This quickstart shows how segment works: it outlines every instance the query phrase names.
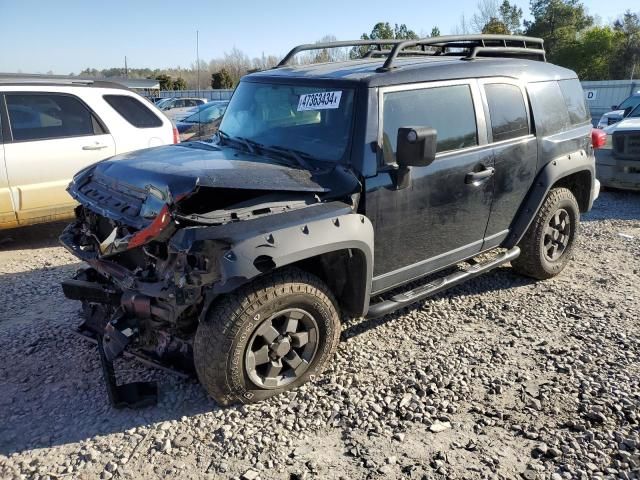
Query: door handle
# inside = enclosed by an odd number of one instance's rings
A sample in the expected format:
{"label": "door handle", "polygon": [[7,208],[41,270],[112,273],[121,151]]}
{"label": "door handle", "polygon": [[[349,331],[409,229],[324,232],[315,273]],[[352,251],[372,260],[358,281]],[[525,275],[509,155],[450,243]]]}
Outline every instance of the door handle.
{"label": "door handle", "polygon": [[495,167],[487,167],[482,170],[477,172],[470,172],[466,174],[465,179],[465,184],[476,184],[476,185],[481,183],[489,178],[494,175],[495,171]]}
{"label": "door handle", "polygon": [[109,146],[102,144],[96,144],[92,145],[87,145],[82,147],[83,150],[99,150],[107,148]]}

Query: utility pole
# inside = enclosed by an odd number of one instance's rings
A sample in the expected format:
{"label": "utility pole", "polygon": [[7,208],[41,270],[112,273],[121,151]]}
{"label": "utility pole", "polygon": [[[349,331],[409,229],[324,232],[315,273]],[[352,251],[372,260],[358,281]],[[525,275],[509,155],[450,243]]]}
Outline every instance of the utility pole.
{"label": "utility pole", "polygon": [[197,29],[196,34],[196,46],[197,66],[197,86],[198,96],[200,96],[200,73],[199,52],[199,32]]}
{"label": "utility pole", "polygon": [[127,58],[125,55],[124,59],[125,67],[125,78],[128,78],[128,69],[127,62]]}

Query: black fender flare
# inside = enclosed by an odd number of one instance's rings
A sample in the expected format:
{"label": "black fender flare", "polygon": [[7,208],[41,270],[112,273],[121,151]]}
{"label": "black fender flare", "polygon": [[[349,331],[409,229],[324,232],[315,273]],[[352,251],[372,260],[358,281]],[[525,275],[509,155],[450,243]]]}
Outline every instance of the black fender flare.
{"label": "black fender flare", "polygon": [[581,150],[554,159],[545,165],[538,174],[533,184],[519,209],[514,221],[511,226],[509,234],[501,246],[508,249],[518,244],[526,232],[551,188],[561,179],[582,171],[586,171],[590,173],[591,180],[589,201],[587,211],[591,209],[595,195],[595,161],[592,153]]}
{"label": "black fender flare", "polygon": [[213,299],[220,295],[230,292],[259,276],[279,268],[328,253],[347,250],[357,256],[358,261],[348,265],[357,270],[349,273],[347,283],[351,297],[350,313],[365,315],[368,310],[374,259],[374,234],[372,222],[365,216],[354,212],[352,207],[341,202],[331,202],[300,209],[281,214],[216,226],[196,226],[179,229],[171,242],[170,250],[187,252],[200,249],[203,242],[218,245],[210,250],[219,252],[212,261],[216,262],[216,280],[206,288],[206,301],[203,315]]}

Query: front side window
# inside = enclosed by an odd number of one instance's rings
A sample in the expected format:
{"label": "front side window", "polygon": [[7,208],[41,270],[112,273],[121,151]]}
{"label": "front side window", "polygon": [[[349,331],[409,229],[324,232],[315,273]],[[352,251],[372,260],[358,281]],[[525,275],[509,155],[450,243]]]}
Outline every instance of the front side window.
{"label": "front side window", "polygon": [[352,89],[335,87],[321,87],[297,85],[258,83],[244,81],[239,84],[227,108],[220,126],[220,132],[223,137],[242,137],[268,147],[273,146],[293,150],[323,160],[338,162],[345,159],[351,136],[354,94]]}
{"label": "front side window", "polygon": [[485,91],[490,114],[492,135],[493,141],[497,142],[528,135],[529,131],[526,108],[521,90],[518,86],[509,84],[486,84]]}
{"label": "front side window", "polygon": [[163,126],[162,120],[155,115],[148,107],[135,98],[127,95],[104,95],[105,101],[123,118],[130,124],[138,128],[153,128]]}
{"label": "front side window", "polygon": [[398,129],[402,127],[431,127],[437,129],[437,152],[445,152],[474,146],[478,144],[476,117],[470,87],[466,85],[456,85],[385,93],[383,103],[383,148],[386,164],[395,161],[397,134]]}
{"label": "front side window", "polygon": [[38,140],[93,135],[95,132],[96,124],[90,111],[79,99],[69,95],[53,94],[39,94],[7,93],[5,98],[9,115],[9,121],[14,141]]}

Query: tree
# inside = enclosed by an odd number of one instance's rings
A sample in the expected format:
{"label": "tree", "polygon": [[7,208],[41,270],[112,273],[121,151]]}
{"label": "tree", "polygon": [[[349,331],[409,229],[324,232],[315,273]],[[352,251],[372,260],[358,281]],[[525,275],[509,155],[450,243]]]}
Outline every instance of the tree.
{"label": "tree", "polygon": [[613,25],[613,29],[619,36],[620,44],[612,59],[612,78],[617,79],[628,79],[634,74],[640,74],[640,16],[627,10],[621,19],[616,20]]}
{"label": "tree", "polygon": [[221,68],[218,72],[211,74],[211,89],[228,89],[233,88],[234,83],[232,78],[228,71],[224,68]]}
{"label": "tree", "polygon": [[619,33],[609,26],[603,27],[593,27],[582,32],[578,35],[575,41],[565,43],[556,50],[555,57],[557,63],[575,71],[581,80],[604,80],[612,78],[611,60],[619,49],[622,37]]}
{"label": "tree", "polygon": [[511,33],[506,25],[501,21],[494,17],[487,22],[482,29],[482,34],[503,34],[507,35]]}
{"label": "tree", "polygon": [[480,0],[477,4],[477,11],[471,16],[471,26],[474,32],[481,32],[492,20],[497,19],[499,14],[498,9],[498,0]]}
{"label": "tree", "polygon": [[183,77],[178,77],[173,83],[173,90],[186,90],[187,86],[186,82]]}
{"label": "tree", "polygon": [[161,75],[157,75],[155,79],[159,82],[160,90],[173,90],[173,82],[170,76],[169,76],[165,74],[159,74]]}
{"label": "tree", "polygon": [[523,13],[521,8],[516,5],[512,5],[508,0],[504,0],[499,5],[498,0],[481,0],[477,5],[477,12],[471,17],[471,25],[476,32],[499,34],[510,34],[519,33],[521,29],[521,22]]}
{"label": "tree", "polygon": [[533,20],[524,22],[527,35],[544,38],[545,48],[549,60],[555,63],[556,55],[563,47],[575,41],[578,34],[593,24],[593,18],[587,14],[584,5],[578,0],[531,0],[531,13]]}
{"label": "tree", "polygon": [[498,9],[500,21],[503,23],[510,34],[516,34],[521,33],[521,27],[523,12],[521,8],[516,5],[511,5],[509,0],[504,0]]}
{"label": "tree", "polygon": [[434,26],[431,31],[430,37],[436,37],[441,36],[441,32],[439,28],[436,26]]}
{"label": "tree", "polygon": [[[326,49],[311,51],[303,61],[306,63],[315,63],[339,61],[343,61],[349,59],[349,50],[342,48],[332,48],[330,49]],[[333,35],[326,35],[315,43],[326,43],[335,41],[338,39]]]}
{"label": "tree", "polygon": [[[415,32],[407,27],[406,24],[397,24],[392,28],[388,22],[379,22],[374,25],[370,34],[363,33],[360,38],[364,40],[404,39],[418,39],[419,37]],[[370,47],[363,46],[365,47],[355,47],[351,50],[350,55],[351,58],[362,58],[370,49]],[[383,48],[390,48],[391,44],[383,46]]]}

